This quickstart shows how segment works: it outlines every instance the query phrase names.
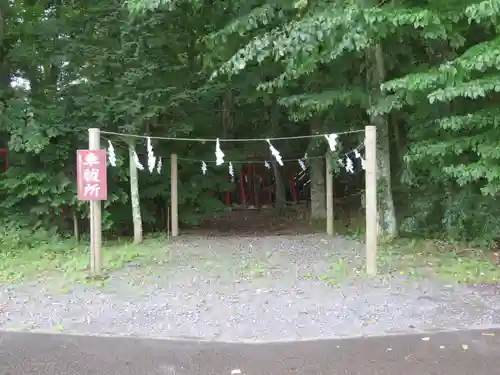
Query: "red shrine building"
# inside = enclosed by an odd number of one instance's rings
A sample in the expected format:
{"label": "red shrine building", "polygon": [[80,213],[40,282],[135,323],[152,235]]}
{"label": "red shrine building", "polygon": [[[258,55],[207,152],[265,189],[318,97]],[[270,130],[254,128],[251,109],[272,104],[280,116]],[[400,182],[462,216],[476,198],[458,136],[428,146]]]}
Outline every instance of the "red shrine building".
{"label": "red shrine building", "polygon": [[8,168],[8,149],[6,148],[0,148],[0,172],[5,172]]}

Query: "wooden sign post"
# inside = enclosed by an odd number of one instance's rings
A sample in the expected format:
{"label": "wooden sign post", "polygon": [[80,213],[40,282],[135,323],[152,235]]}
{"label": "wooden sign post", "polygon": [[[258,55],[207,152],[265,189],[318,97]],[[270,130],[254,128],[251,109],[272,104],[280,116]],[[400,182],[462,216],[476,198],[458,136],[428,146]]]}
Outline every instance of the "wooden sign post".
{"label": "wooden sign post", "polygon": [[171,157],[171,219],[172,233],[172,237],[175,237],[179,235],[178,214],[178,163],[176,154],[172,154]]}
{"label": "wooden sign post", "polygon": [[327,230],[327,234],[333,237],[334,231],[334,218],[333,195],[333,174],[331,162],[332,158],[332,154],[327,151],[325,159],[326,171],[325,170],[326,176],[326,202]]}
{"label": "wooden sign post", "polygon": [[378,218],[377,209],[377,173],[376,150],[376,126],[365,126],[365,156],[366,160],[365,175],[365,198],[366,220],[366,270],[368,275],[376,275],[377,271],[377,245],[378,227],[377,222]]}
{"label": "wooden sign post", "polygon": [[101,200],[107,200],[107,168],[106,151],[100,149],[100,144],[99,129],[89,129],[89,150],[77,150],[77,175],[78,199],[82,201],[89,201],[90,205],[90,250],[91,255],[90,262],[90,271],[93,276],[98,276],[101,272],[101,250],[102,236],[101,213]]}

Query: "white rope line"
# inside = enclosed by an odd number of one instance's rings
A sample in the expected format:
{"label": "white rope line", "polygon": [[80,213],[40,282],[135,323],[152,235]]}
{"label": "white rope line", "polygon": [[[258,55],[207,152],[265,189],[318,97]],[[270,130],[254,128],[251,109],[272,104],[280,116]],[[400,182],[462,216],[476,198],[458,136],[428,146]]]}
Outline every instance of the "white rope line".
{"label": "white rope line", "polygon": [[[254,164],[260,163],[264,163],[269,162],[267,163],[277,162],[273,159],[248,159],[246,160],[231,160],[231,162],[235,164],[256,163]],[[309,160],[324,159],[326,156],[309,156],[305,157],[303,156],[301,157],[292,158],[281,160],[284,162],[296,162],[299,160]],[[195,163],[199,163],[203,162],[208,163],[217,163],[217,160],[211,160],[182,157],[178,156],[177,158],[178,160],[189,161]],[[345,153],[342,153],[337,157],[342,158],[356,151],[361,151],[364,147],[363,143]]]}
{"label": "white rope line", "polygon": [[[302,157],[283,160],[281,154],[273,145],[269,139],[266,139],[274,159],[258,160],[254,159],[228,161],[228,173],[234,178],[234,171],[233,164],[263,163],[267,169],[271,169],[271,165],[275,160],[281,167],[286,162],[297,162],[304,172],[307,168],[305,163],[309,158],[306,152]],[[353,159],[359,159],[361,163],[361,168],[365,170],[365,160],[361,155],[359,151],[363,148],[364,143],[362,143],[345,153],[336,155],[338,163],[349,173],[354,173],[354,166]],[[184,157],[178,157],[179,160],[201,163],[201,170],[204,176],[207,172],[207,163],[215,163],[217,167],[223,165],[225,155],[220,146],[220,139],[215,139],[216,145],[215,154],[216,160],[199,159]],[[151,138],[146,136],[147,152],[147,164],[150,174],[154,171],[160,175],[163,164],[161,156],[155,154],[151,141]],[[111,141],[100,133],[100,138],[106,139],[108,144],[107,152],[109,164],[116,167],[116,155]],[[323,134],[322,136],[326,138],[331,152],[337,151],[338,143],[338,134]],[[134,162],[139,170],[145,169],[136,151],[133,151]],[[311,160],[322,158],[325,156],[313,156]],[[348,156],[354,152],[354,158]],[[110,134],[105,132],[104,134]]]}
{"label": "white rope line", "polygon": [[[237,164],[243,164],[250,163],[248,164],[256,163],[254,164],[267,162],[269,163],[276,162],[276,160],[268,159],[269,160],[259,159],[250,159],[246,160],[231,160],[232,163]],[[207,163],[215,163],[218,161],[214,160],[208,160],[191,158],[179,157],[178,155],[177,159],[180,160],[187,161],[195,163],[195,162],[198,163],[203,161]],[[303,160],[303,157],[297,157],[299,158],[288,159],[284,159],[281,161],[286,162],[297,162],[297,160]],[[318,159],[322,159],[325,157],[323,156],[318,156],[314,157],[309,157],[306,159],[311,160]]]}
{"label": "white rope line", "polygon": [[[115,132],[105,131],[100,130],[101,134],[113,135],[125,137],[162,140],[173,141],[199,142],[203,143],[204,142],[258,142],[270,140],[293,140],[300,139],[323,138],[325,137],[325,133],[320,134],[306,135],[300,136],[278,137],[252,138],[195,138],[173,137],[166,137],[154,136],[131,134]],[[365,132],[364,128],[359,130],[356,130],[340,132],[335,132],[336,135],[351,134]]]}
{"label": "white rope line", "polygon": [[[277,160],[269,159],[247,159],[245,160],[231,160],[231,162],[235,164],[258,163],[269,163],[274,162]],[[195,163],[199,163],[203,161],[210,164],[213,163],[217,163],[217,160],[210,160],[202,159],[187,157],[177,156],[177,160],[181,160]],[[296,162],[299,160],[313,160],[322,159],[326,156],[308,156],[306,157],[302,156],[300,157],[284,159],[283,158],[282,162]],[[349,154],[361,151],[364,149],[364,143],[360,143],[358,146],[345,153],[338,155],[339,158],[342,158],[349,155]],[[119,148],[123,150],[127,150],[127,146],[119,144]],[[110,143],[110,139],[104,136],[100,136],[105,140]],[[142,156],[147,155],[144,153],[137,153]],[[113,158],[116,157],[113,150]]]}

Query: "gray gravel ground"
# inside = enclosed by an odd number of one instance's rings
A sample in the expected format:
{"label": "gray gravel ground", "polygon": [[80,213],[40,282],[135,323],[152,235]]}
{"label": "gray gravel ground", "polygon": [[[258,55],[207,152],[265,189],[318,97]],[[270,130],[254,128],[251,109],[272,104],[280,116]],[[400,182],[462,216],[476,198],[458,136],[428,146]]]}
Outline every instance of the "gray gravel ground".
{"label": "gray gravel ground", "polygon": [[79,285],[68,291],[38,283],[0,286],[0,329],[39,331],[61,331],[86,334],[132,335],[154,337],[193,337],[226,341],[243,340],[268,340],[369,335],[448,329],[489,327],[498,324],[500,319],[500,295],[490,288],[475,288],[426,280],[413,280],[402,275],[371,280],[356,276],[362,261],[363,247],[346,239],[313,235],[300,237],[222,238],[180,238],[169,245],[168,261],[146,267],[138,264],[113,274],[102,289]]}

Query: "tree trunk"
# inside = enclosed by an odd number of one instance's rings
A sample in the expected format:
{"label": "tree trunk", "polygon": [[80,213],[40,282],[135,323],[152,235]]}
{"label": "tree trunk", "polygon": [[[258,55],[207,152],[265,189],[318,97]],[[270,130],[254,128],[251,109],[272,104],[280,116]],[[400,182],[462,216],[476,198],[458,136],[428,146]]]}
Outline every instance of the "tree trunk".
{"label": "tree trunk", "polygon": [[[277,215],[281,215],[285,212],[286,204],[286,192],[283,179],[281,174],[280,167],[277,162],[273,162],[272,165],[274,177],[275,197],[275,209]],[[271,131],[273,135],[276,135],[279,130],[280,114],[280,108],[275,98],[273,98],[271,110],[271,124],[272,128]]]}
{"label": "tree trunk", "polygon": [[130,180],[130,187],[131,199],[132,213],[134,233],[134,239],[133,243],[138,244],[142,243],[143,239],[142,219],[141,215],[140,202],[137,167],[135,163],[134,155],[135,151],[135,145],[131,144],[129,147],[129,158]]}
{"label": "tree trunk", "polygon": [[314,159],[309,161],[309,165],[311,201],[311,219],[321,219],[321,220],[326,218],[326,205],[325,182],[325,165],[323,159]]}
{"label": "tree trunk", "polygon": [[[392,190],[391,177],[389,127],[387,116],[371,115],[370,118],[371,123],[377,127],[377,173],[378,195],[378,225],[379,233],[389,238],[393,238],[397,236],[397,225]],[[373,89],[373,95],[372,100],[374,103],[382,98],[382,94],[380,90],[380,85],[385,79],[385,72],[383,52],[381,45],[376,45],[370,55],[371,62],[373,73],[368,85]]]}
{"label": "tree trunk", "polygon": [[[223,95],[222,108],[222,119],[223,133],[223,137],[227,138],[232,135],[234,119],[233,112],[234,107],[233,102],[233,94],[230,90]],[[232,145],[232,142],[227,145]]]}
{"label": "tree trunk", "polygon": [[75,243],[77,244],[80,242],[79,229],[79,222],[77,212],[75,208],[73,211],[73,226]]}
{"label": "tree trunk", "polygon": [[280,167],[276,161],[272,163],[274,175],[275,181],[274,180],[275,188],[275,209],[277,214],[280,215],[284,213],[286,206],[286,194],[284,184],[281,173]]}
{"label": "tree trunk", "polygon": [[[317,159],[313,159],[309,161],[310,192],[311,197],[311,220],[322,220],[326,219],[326,201],[325,178],[325,162],[324,158],[319,158]],[[317,140],[313,138],[309,147],[309,154],[314,156],[324,154],[323,150],[315,150],[318,146]],[[317,117],[311,120],[311,134],[318,134],[321,130],[321,122]]]}
{"label": "tree trunk", "polygon": [[[11,43],[6,39],[7,35],[7,12],[9,8],[8,2],[4,1],[0,1],[0,116],[5,109],[7,101],[8,94],[10,90],[10,68],[8,62],[7,56],[9,51],[11,47]],[[2,126],[0,122],[0,129]]]}

